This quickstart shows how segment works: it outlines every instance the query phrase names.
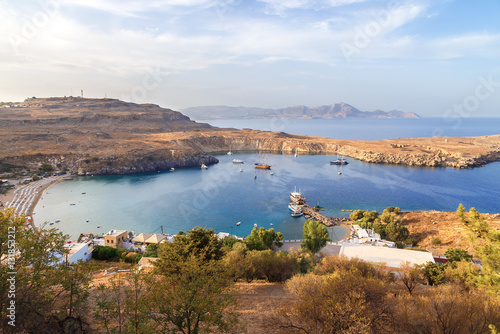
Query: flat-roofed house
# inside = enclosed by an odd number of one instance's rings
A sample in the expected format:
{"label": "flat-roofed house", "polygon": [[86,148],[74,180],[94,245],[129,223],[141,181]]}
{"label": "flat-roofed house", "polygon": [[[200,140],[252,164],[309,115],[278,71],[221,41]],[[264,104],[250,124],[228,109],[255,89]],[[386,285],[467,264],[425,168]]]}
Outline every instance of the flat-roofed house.
{"label": "flat-roofed house", "polygon": [[404,262],[408,262],[412,265],[417,264],[424,264],[428,262],[435,262],[432,253],[427,252],[401,249],[375,246],[360,244],[352,244],[344,243],[341,248],[340,253],[348,258],[358,258],[365,261],[373,263],[385,263],[386,266],[397,269],[401,268],[401,264]]}
{"label": "flat-roofed house", "polygon": [[104,235],[104,246],[107,246],[115,248],[123,248],[123,242],[128,239],[127,231],[125,230],[112,230],[110,231]]}
{"label": "flat-roofed house", "polygon": [[91,246],[91,242],[81,243],[72,243],[65,245],[69,252],[63,256],[65,263],[70,264],[76,263],[80,260],[86,262],[91,259],[92,255],[92,248],[88,246]]}

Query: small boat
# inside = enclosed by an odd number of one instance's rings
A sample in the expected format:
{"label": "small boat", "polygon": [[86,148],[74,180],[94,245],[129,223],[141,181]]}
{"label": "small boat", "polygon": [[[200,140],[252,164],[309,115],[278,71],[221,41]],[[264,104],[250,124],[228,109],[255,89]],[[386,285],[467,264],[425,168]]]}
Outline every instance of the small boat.
{"label": "small boat", "polygon": [[102,226],[98,225],[97,228],[100,228]]}
{"label": "small boat", "polygon": [[60,219],[56,219],[55,222],[58,223],[60,222]]}
{"label": "small boat", "polygon": [[342,175],[342,172],[340,171],[339,170],[338,175]]}
{"label": "small boat", "polygon": [[244,169],[240,168],[240,172],[243,172],[243,170]]}
{"label": "small boat", "polygon": [[204,164],[202,164],[201,167],[201,169],[207,169],[208,167]]}
{"label": "small boat", "polygon": [[232,154],[231,150],[227,152],[227,155],[232,155],[233,153]]}
{"label": "small boat", "polygon": [[70,207],[71,206],[77,205],[74,203],[70,203]]}
{"label": "small boat", "polygon": [[82,194],[86,194],[86,192],[82,192]]}
{"label": "small boat", "polygon": [[273,223],[270,223],[270,226],[273,226]]}
{"label": "small boat", "polygon": [[349,164],[348,161],[347,161],[342,158],[340,159],[339,159],[331,161],[330,162],[331,165],[345,165]]}
{"label": "small boat", "polygon": [[53,225],[55,223],[51,222],[50,225]]}
{"label": "small boat", "polygon": [[293,218],[296,218],[304,215],[302,211],[298,212],[292,212],[291,215]]}
{"label": "small boat", "polygon": [[235,224],[237,225],[235,226],[240,226],[241,224],[241,222],[239,222]]}
{"label": "small boat", "polygon": [[89,221],[89,219],[87,219],[86,222],[87,224]]}
{"label": "small boat", "polygon": [[255,222],[254,227],[257,227],[257,224]]}
{"label": "small boat", "polygon": [[172,167],[171,169],[170,167],[170,172],[174,172],[175,170],[176,169]]}
{"label": "small boat", "polygon": [[233,158],[232,163],[239,164],[243,164],[244,162],[243,160],[239,159],[234,159]]}
{"label": "small boat", "polygon": [[[333,161],[330,161],[330,164],[333,165],[338,165],[342,166],[343,165],[347,165],[348,163],[344,158],[342,154],[340,160],[337,152],[337,159]],[[343,148],[341,147],[336,151],[338,152]]]}
{"label": "small boat", "polygon": [[272,171],[270,171],[270,175],[274,175],[274,172]]}

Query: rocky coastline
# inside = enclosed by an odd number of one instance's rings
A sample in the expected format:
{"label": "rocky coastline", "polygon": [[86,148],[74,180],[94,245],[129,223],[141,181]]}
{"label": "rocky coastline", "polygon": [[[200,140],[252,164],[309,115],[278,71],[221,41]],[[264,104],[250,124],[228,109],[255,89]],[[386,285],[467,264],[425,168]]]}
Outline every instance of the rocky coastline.
{"label": "rocky coastline", "polygon": [[336,154],[370,163],[391,164],[419,167],[475,168],[500,159],[500,135],[477,137],[443,137],[400,139],[390,139],[378,141],[355,141],[289,134],[282,132],[269,132],[246,129],[241,130],[216,128],[205,123],[195,122],[178,112],[149,104],[135,104],[112,99],[88,99],[67,97],[39,99],[33,98],[7,108],[0,108],[0,128],[2,132],[0,139],[0,170],[6,171],[27,169],[33,172],[62,170],[81,175],[125,174],[151,172],[175,168],[216,164],[219,160],[213,155],[230,150],[290,154]]}

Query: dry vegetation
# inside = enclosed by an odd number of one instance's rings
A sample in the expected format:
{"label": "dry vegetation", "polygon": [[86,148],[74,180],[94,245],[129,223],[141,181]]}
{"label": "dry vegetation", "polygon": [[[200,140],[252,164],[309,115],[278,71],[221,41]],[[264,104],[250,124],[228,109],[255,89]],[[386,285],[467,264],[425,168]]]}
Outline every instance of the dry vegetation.
{"label": "dry vegetation", "polygon": [[[415,238],[418,242],[418,247],[426,249],[434,254],[441,255],[449,248],[457,248],[466,249],[469,253],[473,254],[473,250],[468,238],[466,230],[455,212],[425,211],[411,211],[409,212],[403,212],[401,216],[401,224],[405,226],[409,229],[411,236]],[[493,229],[500,229],[500,214],[484,214],[482,215]],[[435,237],[441,241],[441,246],[433,246],[432,241]]]}

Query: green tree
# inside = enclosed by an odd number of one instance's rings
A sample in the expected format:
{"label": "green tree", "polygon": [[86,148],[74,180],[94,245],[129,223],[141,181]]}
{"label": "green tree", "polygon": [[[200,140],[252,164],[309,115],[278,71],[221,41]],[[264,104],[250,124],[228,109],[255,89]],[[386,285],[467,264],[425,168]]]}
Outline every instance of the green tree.
{"label": "green tree", "polygon": [[242,241],[237,239],[237,238],[230,236],[232,237],[225,237],[222,241],[223,246],[227,248],[233,248],[233,246],[237,243],[242,243]]}
{"label": "green tree", "polygon": [[481,274],[475,277],[477,286],[491,293],[495,293],[500,300],[500,231],[492,230],[479,212],[472,208],[469,211],[466,227],[469,231],[471,244],[474,246],[476,256],[480,258],[481,262]]}
{"label": "green tree", "polygon": [[380,234],[381,238],[385,238],[386,236],[386,226],[382,224],[381,219],[379,218],[377,218],[374,222],[372,226],[373,230],[377,233]]}
{"label": "green tree", "polygon": [[349,217],[354,222],[362,218],[363,218],[365,210],[356,210],[352,212]]}
{"label": "green tree", "polygon": [[399,242],[405,241],[408,238],[409,234],[409,230],[405,227],[400,225],[400,224],[392,222],[387,225],[385,230],[387,234],[392,241]]}
{"label": "green tree", "polygon": [[[25,216],[18,216],[11,208],[0,212],[0,255],[6,255],[10,253],[14,256],[6,258],[6,265],[0,265],[0,314],[3,319],[7,319],[7,306],[13,298],[9,297],[11,288],[9,279],[13,279],[11,272],[15,272],[16,330],[20,332],[33,332],[39,333],[60,332],[64,330],[82,330],[88,328],[88,324],[85,319],[87,313],[85,309],[85,302],[88,296],[88,290],[89,274],[79,269],[79,264],[67,268],[62,260],[67,252],[65,247],[67,236],[59,231],[44,224],[39,230],[34,230],[26,221]],[[0,332],[9,332],[12,328],[3,320],[0,325]]]}
{"label": "green tree", "polygon": [[248,249],[253,250],[259,250],[272,249],[274,245],[279,248],[284,244],[282,242],[283,238],[283,234],[280,232],[275,232],[274,227],[267,230],[263,227],[258,228],[254,227],[252,230],[250,235],[246,237],[246,241]]}
{"label": "green tree", "polygon": [[467,250],[450,248],[445,251],[444,255],[447,257],[450,262],[457,262],[463,260],[468,261],[472,260],[472,256],[466,251]]}
{"label": "green tree", "polygon": [[235,311],[236,301],[232,295],[232,281],[230,273],[221,261],[207,260],[192,253],[182,263],[177,272],[165,272],[151,280],[151,288],[156,293],[152,294],[154,308],[152,318],[156,324],[156,331],[164,333],[210,333],[214,332],[223,333],[234,331],[234,326],[238,323]]}
{"label": "green tree", "polygon": [[188,258],[194,255],[204,261],[217,260],[221,259],[223,254],[222,247],[222,242],[217,237],[212,229],[205,229],[197,227],[192,229],[187,234],[180,234],[174,237],[174,241],[170,242],[162,243],[157,251],[159,260],[154,263],[156,267],[161,269],[162,272],[174,271],[179,271],[183,265],[183,262]]}
{"label": "green tree", "polygon": [[432,262],[427,262],[423,267],[423,274],[430,286],[442,284],[444,280],[444,266],[442,266]]}
{"label": "green tree", "polygon": [[313,220],[307,220],[305,222],[303,228],[303,241],[301,247],[306,249],[314,253],[319,252],[326,244],[329,239],[329,235],[327,230],[325,226],[318,222]]}
{"label": "green tree", "polygon": [[367,219],[367,221],[372,222],[377,218],[378,218],[379,214],[376,210],[370,212],[366,211],[363,213],[363,217]]}
{"label": "green tree", "polygon": [[466,222],[465,213],[465,209],[461,202],[457,209],[456,213],[458,217],[459,217],[461,222],[465,224]]}

